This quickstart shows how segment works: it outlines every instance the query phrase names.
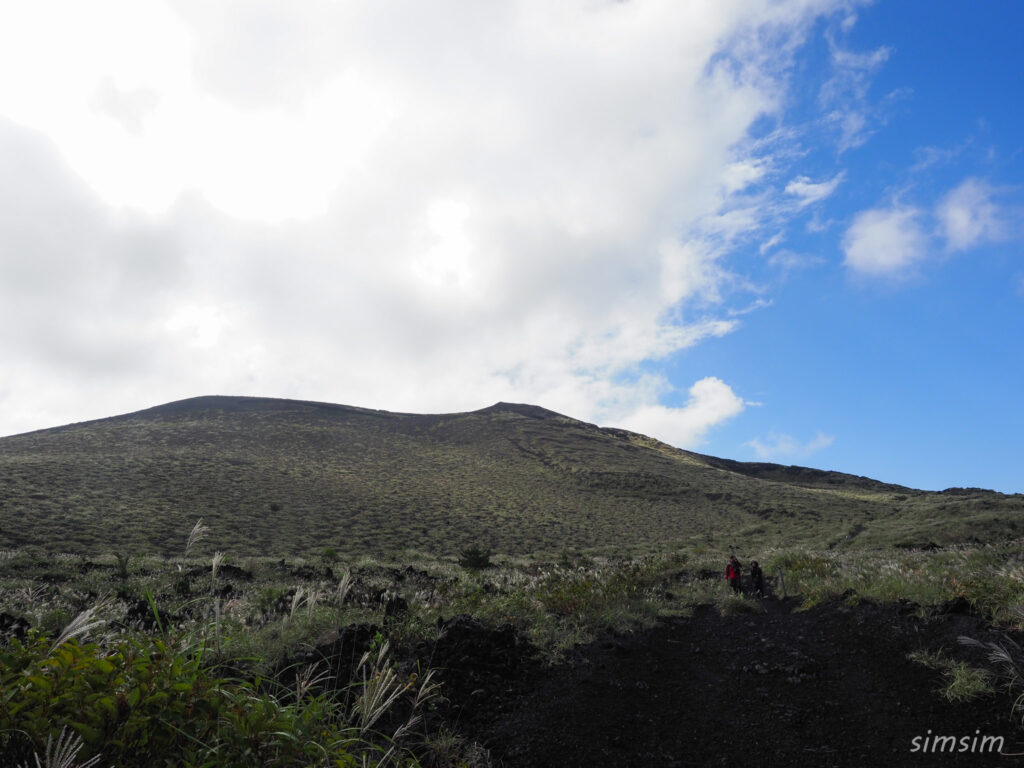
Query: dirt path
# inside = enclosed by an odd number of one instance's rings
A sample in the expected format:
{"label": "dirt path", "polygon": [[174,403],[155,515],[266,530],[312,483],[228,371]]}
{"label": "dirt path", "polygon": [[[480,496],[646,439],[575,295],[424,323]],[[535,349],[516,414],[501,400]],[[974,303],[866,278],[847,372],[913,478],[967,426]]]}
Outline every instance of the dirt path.
{"label": "dirt path", "polygon": [[[772,601],[764,614],[723,617],[708,606],[691,619],[671,620],[641,634],[606,639],[581,651],[575,664],[541,672],[521,670],[515,684],[477,695],[463,707],[466,729],[506,766],[659,766],[903,766],[1024,765],[1024,758],[980,752],[982,736],[1003,736],[1005,753],[1024,752],[1024,729],[1010,718],[1011,697],[1002,694],[955,705],[937,693],[940,674],[906,659],[907,653],[924,647],[965,655],[955,640],[961,633],[984,639],[994,638],[970,616],[951,614],[919,619],[911,606],[862,604],[853,608],[841,603],[792,613],[787,604]],[[936,751],[935,736],[967,737],[967,752]]]}

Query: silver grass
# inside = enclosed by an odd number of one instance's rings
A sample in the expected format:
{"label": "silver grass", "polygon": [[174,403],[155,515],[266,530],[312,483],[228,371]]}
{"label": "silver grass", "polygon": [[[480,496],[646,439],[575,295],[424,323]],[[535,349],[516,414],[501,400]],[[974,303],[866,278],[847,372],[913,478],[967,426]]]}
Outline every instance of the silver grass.
{"label": "silver grass", "polygon": [[51,652],[69,640],[73,638],[83,637],[96,628],[106,624],[105,620],[95,616],[99,606],[95,606],[80,613],[68,624],[64,628],[60,635],[51,647]]}
{"label": "silver grass", "polygon": [[[76,763],[77,754],[83,746],[82,738],[77,734],[67,736],[65,727],[63,727],[55,744],[53,741],[52,734],[48,735],[44,759],[41,761],[39,754],[35,753],[36,768],[90,768],[98,763],[100,758],[98,755],[82,763]],[[30,768],[27,764],[23,764],[22,768]]]}
{"label": "silver grass", "polygon": [[[959,636],[958,641],[963,645],[979,648],[988,652],[988,659],[990,663],[996,666],[1010,689],[1018,689],[1024,679],[1024,666],[1021,662],[1024,657],[1024,652],[1019,645],[1007,637],[1006,642],[1012,648],[1012,652],[1005,647],[997,643],[985,643],[966,636]],[[1016,712],[1024,710],[1024,692],[1015,699],[1012,710]]]}
{"label": "silver grass", "polygon": [[344,603],[345,600],[353,585],[353,583],[350,571],[346,571],[339,581],[336,593],[339,603]]}
{"label": "silver grass", "polygon": [[958,642],[962,645],[979,648],[987,652],[988,661],[999,666],[1007,673],[1014,678],[1021,678],[1021,668],[1017,660],[1022,649],[1015,642],[1007,637],[1007,642],[1017,653],[1016,657],[1004,646],[994,642],[986,643],[967,636],[958,636]]}
{"label": "silver grass", "polygon": [[329,672],[321,669],[319,663],[315,663],[306,667],[296,678],[296,698],[300,700],[314,687],[326,682],[332,678]]}
{"label": "silver grass", "polygon": [[34,585],[29,587],[24,587],[14,591],[14,595],[17,601],[26,606],[32,605],[41,599],[45,594],[45,587],[41,585]]}
{"label": "silver grass", "polygon": [[203,538],[209,530],[208,526],[203,525],[202,518],[199,518],[195,524],[188,538],[183,558],[183,561],[187,559],[193,546]]}
{"label": "silver grass", "polygon": [[215,580],[219,569],[225,558],[225,553],[218,551],[214,553],[212,560],[212,576]]}
{"label": "silver grass", "polygon": [[362,686],[354,705],[353,710],[358,719],[360,732],[365,734],[402,695],[407,689],[405,683],[400,679],[391,666],[388,658],[389,642],[385,641],[377,651],[375,659],[372,650],[365,653],[358,664],[362,674]]}
{"label": "silver grass", "polygon": [[413,729],[422,719],[422,710],[425,704],[439,695],[440,683],[433,682],[434,669],[430,669],[419,681],[414,673],[405,685],[407,690],[419,684],[416,690],[409,719],[397,729],[393,737],[394,741],[398,741]]}
{"label": "silver grass", "polygon": [[300,586],[296,588],[295,592],[292,597],[290,608],[290,616],[293,618],[297,610],[303,603],[307,596],[305,588]]}

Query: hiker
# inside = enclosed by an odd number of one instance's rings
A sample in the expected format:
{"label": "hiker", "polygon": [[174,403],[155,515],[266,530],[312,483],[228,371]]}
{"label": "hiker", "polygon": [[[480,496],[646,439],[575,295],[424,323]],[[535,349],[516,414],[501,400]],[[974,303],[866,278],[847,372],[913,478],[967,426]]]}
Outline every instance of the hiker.
{"label": "hiker", "polygon": [[757,561],[752,561],[750,572],[750,576],[752,589],[756,597],[761,598],[765,598],[765,589],[764,574]]}
{"label": "hiker", "polygon": [[725,576],[733,590],[738,596],[741,592],[741,577],[742,579],[741,565],[735,555],[732,555],[726,567]]}

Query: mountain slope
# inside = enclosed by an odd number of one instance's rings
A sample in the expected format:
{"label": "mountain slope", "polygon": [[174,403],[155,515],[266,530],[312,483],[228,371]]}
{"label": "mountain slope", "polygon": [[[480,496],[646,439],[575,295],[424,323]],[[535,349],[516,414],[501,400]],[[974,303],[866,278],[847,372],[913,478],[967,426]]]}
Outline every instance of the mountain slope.
{"label": "mountain slope", "polygon": [[474,542],[508,553],[584,548],[637,550],[702,542],[720,545],[935,543],[1014,534],[1023,519],[1024,497],[976,490],[930,494],[840,473],[766,464],[744,464],[684,451],[624,430],[604,429],[535,406],[501,403],[475,412],[434,415],[401,414],[322,403],[257,398],[203,397],[171,403],[135,413],[0,439],[0,547],[39,545],[59,550],[179,553],[192,523],[201,516],[210,527],[213,545],[236,555],[314,552],[329,546],[353,553],[415,549],[448,554]]}

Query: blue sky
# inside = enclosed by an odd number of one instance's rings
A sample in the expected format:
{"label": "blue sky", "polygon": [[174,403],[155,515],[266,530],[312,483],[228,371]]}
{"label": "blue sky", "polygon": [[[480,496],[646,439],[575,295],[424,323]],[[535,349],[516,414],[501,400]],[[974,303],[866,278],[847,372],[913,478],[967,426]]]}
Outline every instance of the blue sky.
{"label": "blue sky", "polygon": [[358,1],[98,0],[94,3],[43,0],[6,12],[0,38],[0,161],[0,436],[107,416],[195,395],[232,394],[322,400],[398,411],[459,413],[503,400],[535,403],[590,422],[633,429],[685,448],[728,458],[829,468],[930,490],[963,485],[1024,492],[1021,330],[1024,326],[1024,120],[1021,115],[1023,6],[1015,3],[866,3],[847,0],[568,1]]}
{"label": "blue sky", "polygon": [[[1024,269],[1020,219],[1024,173],[1020,36],[1024,10],[1013,4],[944,3],[929,4],[927,13],[909,3],[880,3],[858,9],[856,24],[830,47],[824,35],[795,66],[798,82],[788,119],[814,136],[819,130],[822,71],[827,74],[837,46],[861,56],[878,51],[879,62],[865,73],[860,99],[843,102],[865,114],[864,134],[848,149],[824,137],[804,143],[809,176],[844,174],[834,193],[785,225],[779,246],[762,255],[758,241],[736,256],[741,272],[758,274],[765,256],[789,249],[809,262],[782,275],[763,273],[771,306],[745,317],[743,327],[712,345],[698,346],[681,354],[677,367],[707,366],[728,382],[744,381],[743,398],[764,403],[710,433],[707,453],[832,468],[927,489],[975,485],[1013,492],[1024,488],[1024,409],[1021,401],[1024,379]],[[878,224],[896,211],[908,212],[895,231],[916,231],[919,241],[907,264],[895,256],[872,269],[850,258],[851,234],[865,211],[877,211]],[[948,232],[957,212],[967,218]]]}

